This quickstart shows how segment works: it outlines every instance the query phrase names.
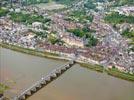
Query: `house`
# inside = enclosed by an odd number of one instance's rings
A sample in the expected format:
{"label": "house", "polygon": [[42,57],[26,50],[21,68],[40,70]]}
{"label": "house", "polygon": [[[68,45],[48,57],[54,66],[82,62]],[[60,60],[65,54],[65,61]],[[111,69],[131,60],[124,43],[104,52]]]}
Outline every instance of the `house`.
{"label": "house", "polygon": [[37,29],[41,29],[43,25],[42,24],[41,22],[33,22],[32,25],[33,28]]}
{"label": "house", "polygon": [[126,68],[125,67],[118,64],[115,64],[115,67],[120,71],[125,72]]}

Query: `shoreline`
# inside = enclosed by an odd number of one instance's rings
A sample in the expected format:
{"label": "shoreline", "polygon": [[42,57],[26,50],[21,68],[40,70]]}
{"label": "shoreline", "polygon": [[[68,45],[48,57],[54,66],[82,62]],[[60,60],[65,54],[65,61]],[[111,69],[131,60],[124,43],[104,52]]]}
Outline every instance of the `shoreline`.
{"label": "shoreline", "polygon": [[115,68],[109,69],[110,68],[106,69],[103,69],[103,67],[99,65],[95,65],[83,63],[80,63],[80,66],[91,69],[91,70],[96,71],[101,73],[105,73],[116,78],[122,79],[127,81],[134,82],[134,74],[130,74],[128,73],[122,72]]}
{"label": "shoreline", "polygon": [[[56,60],[60,60],[67,61],[69,60],[69,58],[61,57],[60,55],[52,53],[39,51],[33,50],[34,49],[25,48],[18,46],[6,43],[0,43],[0,47],[6,48],[12,50],[17,51],[23,53],[25,53],[31,55],[40,57],[45,58]],[[117,70],[113,69],[104,69],[103,66],[99,65],[91,64],[83,62],[80,62],[76,61],[76,63],[80,65],[82,67],[84,67],[94,71],[101,72],[101,73],[106,72],[107,74],[115,77],[118,78],[125,80],[134,82],[134,74],[130,75],[132,74],[122,72],[116,69]]]}
{"label": "shoreline", "polygon": [[60,55],[52,53],[39,51],[27,48],[25,48],[18,46],[10,44],[4,43],[0,43],[0,47],[8,49],[22,53],[28,54],[31,55],[40,57],[45,58],[56,60],[59,60],[68,61],[68,60],[62,57],[60,57]]}

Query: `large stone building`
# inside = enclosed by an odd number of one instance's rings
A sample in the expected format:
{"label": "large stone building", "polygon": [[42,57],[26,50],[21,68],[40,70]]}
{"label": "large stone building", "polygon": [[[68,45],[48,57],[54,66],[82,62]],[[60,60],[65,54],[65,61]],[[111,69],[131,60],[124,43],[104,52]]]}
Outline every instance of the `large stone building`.
{"label": "large stone building", "polygon": [[62,39],[67,45],[78,47],[84,48],[82,47],[84,47],[84,43],[83,39],[78,38],[78,37],[66,35],[64,35],[63,34]]}

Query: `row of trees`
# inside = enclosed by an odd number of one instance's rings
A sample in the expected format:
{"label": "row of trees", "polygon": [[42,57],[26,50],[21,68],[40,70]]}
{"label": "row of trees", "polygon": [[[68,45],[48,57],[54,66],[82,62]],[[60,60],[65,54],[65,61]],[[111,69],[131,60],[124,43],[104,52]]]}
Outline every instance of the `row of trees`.
{"label": "row of trees", "polygon": [[15,21],[16,22],[22,22],[28,24],[32,24],[32,23],[37,21],[38,22],[46,23],[47,22],[52,21],[50,19],[46,18],[45,18],[42,16],[36,15],[24,14],[20,12],[21,13],[17,13],[13,12],[9,15],[11,15],[11,20]]}
{"label": "row of trees", "polygon": [[134,23],[134,16],[128,16],[120,14],[118,12],[114,12],[108,15],[104,18],[106,22],[107,22],[115,24],[120,24],[125,22],[128,23]]}

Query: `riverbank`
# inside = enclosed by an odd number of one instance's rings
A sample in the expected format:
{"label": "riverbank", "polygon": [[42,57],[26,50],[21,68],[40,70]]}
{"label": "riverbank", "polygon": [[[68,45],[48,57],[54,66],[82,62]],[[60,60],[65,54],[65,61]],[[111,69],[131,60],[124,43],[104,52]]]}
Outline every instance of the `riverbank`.
{"label": "riverbank", "polygon": [[0,94],[3,94],[5,90],[7,90],[9,87],[1,83],[0,84]]}
{"label": "riverbank", "polygon": [[91,70],[101,72],[102,74],[103,70],[103,66],[90,64],[83,63],[79,63],[80,65],[80,66],[91,69]]}
{"label": "riverbank", "polygon": [[126,80],[130,81],[134,81],[134,74],[131,74],[119,71],[117,68],[111,68],[113,69],[108,69],[104,71],[108,73],[106,74],[113,76]]}
{"label": "riverbank", "polygon": [[109,75],[119,78],[129,81],[134,81],[134,73],[133,75],[131,74],[119,71],[117,68],[108,69],[104,69],[103,66],[97,65],[88,64],[84,63],[80,63],[81,66],[84,67],[88,68],[92,70],[97,71],[102,73],[105,72]]}
{"label": "riverbank", "polygon": [[[25,48],[18,46],[13,45],[5,43],[0,43],[0,46],[4,48],[10,49],[16,51],[28,54],[36,56],[48,58],[56,60],[63,60],[67,61],[70,59],[63,57],[60,56],[60,55],[52,53],[46,52],[37,51],[32,49]],[[117,70],[113,69],[106,69],[104,70],[103,66],[90,64],[88,63],[89,64],[85,63],[78,62],[76,63],[80,64],[80,66],[88,68],[92,70],[97,71],[102,73],[104,71],[108,74],[112,76],[113,76],[126,80],[130,81],[134,81],[134,73],[132,76],[131,74],[122,72],[116,69]]]}
{"label": "riverbank", "polygon": [[69,60],[62,57],[60,57],[60,55],[53,53],[38,51],[33,49],[25,48],[18,46],[10,44],[4,43],[0,43],[0,47],[1,47],[12,50],[17,51],[19,52],[28,54],[41,57],[46,58],[57,60],[62,60],[67,61]]}

